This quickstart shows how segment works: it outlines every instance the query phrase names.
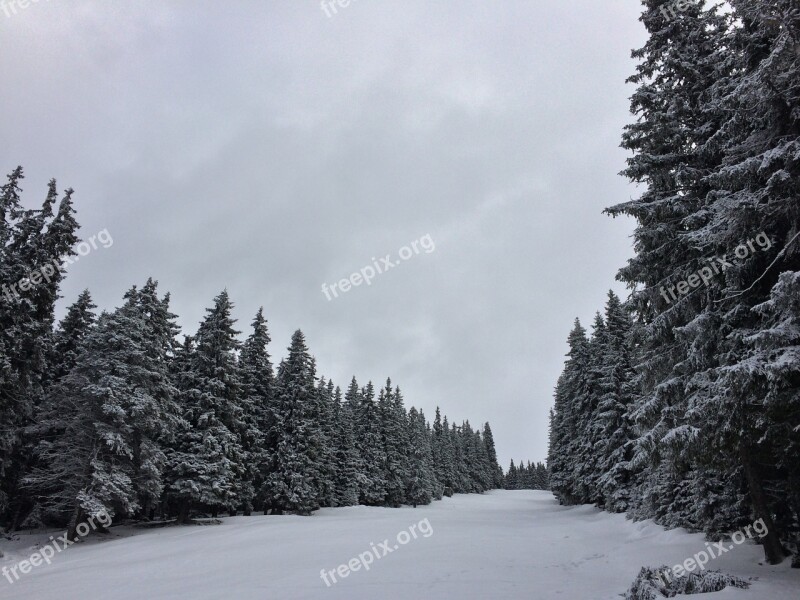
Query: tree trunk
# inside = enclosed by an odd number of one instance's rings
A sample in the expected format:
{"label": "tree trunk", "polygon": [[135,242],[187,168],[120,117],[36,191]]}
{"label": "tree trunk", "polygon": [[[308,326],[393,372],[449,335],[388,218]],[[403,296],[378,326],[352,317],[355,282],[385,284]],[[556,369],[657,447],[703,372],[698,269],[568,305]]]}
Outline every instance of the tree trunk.
{"label": "tree trunk", "polygon": [[190,501],[186,500],[180,503],[177,519],[178,524],[186,524],[189,522],[190,508]]}
{"label": "tree trunk", "polygon": [[740,457],[749,489],[751,502],[757,519],[761,519],[768,531],[761,542],[764,548],[765,556],[768,563],[773,565],[780,564],[786,557],[777,531],[769,509],[767,499],[758,474],[753,466],[749,450],[743,443],[740,447]]}
{"label": "tree trunk", "polygon": [[80,506],[76,506],[73,516],[69,524],[67,532],[67,539],[71,541],[76,541],[78,538],[77,531],[77,527],[84,521],[85,513]]}

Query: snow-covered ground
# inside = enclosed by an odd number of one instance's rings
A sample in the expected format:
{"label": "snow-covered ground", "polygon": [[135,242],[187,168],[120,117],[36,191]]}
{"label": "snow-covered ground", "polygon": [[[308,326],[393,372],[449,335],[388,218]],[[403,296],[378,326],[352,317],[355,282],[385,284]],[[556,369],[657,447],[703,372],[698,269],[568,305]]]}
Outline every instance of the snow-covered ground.
{"label": "snow-covered ground", "polygon": [[[72,599],[158,600],[337,599],[507,599],[618,600],[644,565],[678,564],[705,548],[703,535],[665,530],[649,522],[637,523],[587,507],[560,508],[549,493],[530,491],[497,491],[482,495],[461,495],[419,508],[388,509],[360,507],[321,510],[310,517],[280,516],[226,518],[221,525],[173,527],[151,530],[113,528],[111,535],[97,535],[56,555],[50,565],[42,564],[13,584],[0,578],[0,598],[11,600]],[[760,566],[761,548],[747,543],[734,548],[707,566],[747,578],[758,577],[749,591],[728,589],[718,594],[720,599],[796,600],[800,595],[800,571],[781,567]],[[49,535],[22,535],[18,542],[0,542],[5,555],[0,564],[8,568],[31,555],[35,541],[49,542]],[[362,554],[373,556],[369,570],[360,569],[326,585],[319,572],[330,571]],[[381,544],[387,539],[390,552],[384,556]]]}

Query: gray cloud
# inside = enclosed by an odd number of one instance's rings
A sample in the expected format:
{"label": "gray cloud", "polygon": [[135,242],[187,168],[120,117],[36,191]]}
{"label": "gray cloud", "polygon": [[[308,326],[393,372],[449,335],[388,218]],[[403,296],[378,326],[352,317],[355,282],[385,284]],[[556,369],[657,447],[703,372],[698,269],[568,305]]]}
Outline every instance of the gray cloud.
{"label": "gray cloud", "polygon": [[[5,173],[19,163],[26,167],[26,201],[39,202],[50,176],[75,189],[80,221],[87,236],[108,227],[116,243],[74,264],[63,291],[67,304],[86,286],[103,308],[118,305],[126,288],[152,275],[170,292],[185,331],[193,333],[212,297],[226,286],[236,302],[240,328],[246,331],[254,312],[263,304],[273,332],[273,354],[282,356],[293,328],[302,327],[323,373],[345,386],[352,374],[380,383],[388,375],[403,388],[407,400],[432,416],[436,405],[453,418],[492,422],[501,459],[545,459],[548,410],[574,316],[588,323],[614,283],[614,274],[630,254],[630,222],[603,217],[602,209],[635,193],[619,176],[626,155],[618,147],[622,125],[630,120],[624,79],[634,68],[628,52],[644,41],[636,3],[619,1],[533,2],[355,2],[328,19],[317,2],[171,2],[167,4],[50,0],[0,18],[0,77],[3,81],[0,165]],[[436,252],[421,255],[329,303],[320,289],[427,233],[436,241]]]}

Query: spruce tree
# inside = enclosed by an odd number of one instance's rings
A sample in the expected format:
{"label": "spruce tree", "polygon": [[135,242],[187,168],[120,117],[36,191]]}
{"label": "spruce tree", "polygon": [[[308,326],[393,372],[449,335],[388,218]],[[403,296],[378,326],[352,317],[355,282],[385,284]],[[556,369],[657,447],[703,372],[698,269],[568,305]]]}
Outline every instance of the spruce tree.
{"label": "spruce tree", "polygon": [[349,403],[343,403],[342,394],[340,388],[336,387],[333,397],[333,415],[335,427],[335,449],[333,458],[335,469],[334,489],[335,493],[335,506],[352,506],[358,504],[360,487],[365,483],[364,467],[356,445],[354,430],[354,407]]}
{"label": "spruce tree", "polygon": [[491,489],[498,489],[503,487],[503,473],[498,461],[493,434],[488,422],[484,424],[483,435],[483,440],[486,450],[487,459],[489,463],[491,478]]}
{"label": "spruce tree", "polygon": [[102,512],[134,516],[158,503],[162,494],[165,459],[161,444],[179,420],[174,399],[176,391],[171,384],[164,353],[155,343],[152,327],[154,322],[141,308],[146,304],[135,289],[128,292],[126,304],[112,313],[103,315],[81,345],[76,365],[50,392],[38,425],[44,430],[56,433],[54,437],[42,439],[37,448],[38,465],[26,479],[26,484],[39,498],[45,514],[56,522],[68,522],[70,536],[75,537],[75,527],[88,517]]}
{"label": "spruce tree", "polygon": [[407,424],[409,448],[410,452],[406,494],[407,502],[415,506],[428,504],[434,499],[437,485],[433,462],[433,455],[431,445],[431,439],[428,432],[424,414],[412,407],[409,411]]}
{"label": "spruce tree", "polygon": [[319,507],[319,498],[317,453],[319,449],[319,424],[316,420],[318,404],[316,396],[314,366],[302,332],[298,329],[293,335],[286,359],[281,364],[277,375],[276,406],[277,417],[274,425],[275,435],[278,441],[276,452],[267,482],[270,497],[269,502],[279,513],[290,512],[301,515],[308,515]]}
{"label": "spruce tree", "polygon": [[252,331],[242,346],[239,361],[242,388],[240,397],[243,410],[243,424],[239,434],[242,447],[245,454],[245,464],[243,493],[238,501],[245,515],[249,515],[256,504],[263,505],[265,493],[264,489],[266,474],[270,460],[270,453],[274,452],[275,444],[268,436],[275,416],[273,402],[274,373],[267,347],[271,340],[268,331],[267,322],[263,314],[263,307],[259,309],[252,323]]}
{"label": "spruce tree", "polygon": [[565,367],[556,387],[554,412],[548,456],[548,465],[551,475],[551,489],[562,504],[573,504],[579,502],[578,483],[575,477],[577,449],[582,440],[583,433],[581,416],[578,412],[579,407],[586,405],[585,397],[587,393],[586,383],[589,355],[589,344],[585,330],[576,318],[573,329],[568,338],[569,350]]}
{"label": "spruce tree", "polygon": [[[385,467],[386,459],[383,441],[381,436],[380,415],[374,398],[375,394],[372,382],[368,382],[367,386],[356,392],[358,410],[357,425],[357,438],[356,442],[364,469],[364,483],[360,490],[360,503],[370,506],[379,506],[384,504],[387,494],[387,485],[385,477]],[[351,386],[347,395],[351,398],[354,391]]]}
{"label": "spruce tree", "polygon": [[628,508],[632,494],[631,483],[631,469],[632,449],[635,437],[632,427],[632,417],[630,413],[634,398],[633,382],[635,374],[632,367],[631,349],[632,343],[631,337],[632,323],[619,298],[609,290],[605,313],[606,339],[604,351],[602,355],[597,412],[593,425],[595,436],[596,470],[599,505],[613,512],[624,512]]}
{"label": "spruce tree", "polygon": [[214,307],[206,309],[207,315],[199,327],[192,350],[183,354],[184,368],[177,376],[181,408],[186,423],[177,434],[177,441],[169,457],[169,495],[178,510],[179,521],[188,520],[192,507],[205,508],[215,514],[221,510],[234,508],[240,503],[243,490],[242,483],[245,473],[245,454],[239,434],[244,427],[244,414],[241,404],[242,383],[236,357],[239,344],[231,313],[233,308],[227,292],[223,291],[214,300]]}
{"label": "spruce tree", "polygon": [[96,315],[94,311],[97,306],[93,303],[89,290],[84,290],[75,302],[69,307],[65,316],[60,322],[53,336],[52,352],[49,358],[50,368],[48,382],[58,382],[64,376],[75,366],[81,343],[89,332],[96,321]]}
{"label": "spruce tree", "polygon": [[399,388],[393,393],[390,379],[387,379],[386,386],[380,393],[377,407],[380,421],[380,427],[383,444],[384,470],[383,479],[385,483],[386,495],[385,502],[388,506],[397,507],[404,503],[409,474],[407,453],[409,449],[409,427],[408,420]]}
{"label": "spruce tree", "polygon": [[78,240],[76,233],[78,225],[73,216],[72,190],[68,189],[59,202],[55,179],[50,181],[47,195],[40,209],[23,210],[20,196],[23,171],[19,166],[8,176],[7,183],[0,188],[0,280],[3,284],[0,294],[0,522],[6,522],[13,530],[24,520],[33,503],[20,492],[19,485],[24,472],[31,468],[33,458],[32,449],[36,441],[25,432],[32,424],[49,380],[49,358],[52,354],[52,328],[54,321],[54,308],[63,274],[62,259],[74,254],[73,247]]}

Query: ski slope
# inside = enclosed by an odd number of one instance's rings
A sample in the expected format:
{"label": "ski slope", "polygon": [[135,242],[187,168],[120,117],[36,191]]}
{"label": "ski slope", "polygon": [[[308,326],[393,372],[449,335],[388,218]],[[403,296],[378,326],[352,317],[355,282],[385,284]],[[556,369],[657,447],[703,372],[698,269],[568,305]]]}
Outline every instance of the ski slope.
{"label": "ski slope", "polygon": [[[168,600],[368,599],[506,599],[618,600],[643,565],[680,564],[705,547],[703,536],[678,530],[666,531],[650,522],[637,523],[587,507],[561,508],[547,491],[496,491],[482,495],[459,495],[425,507],[393,509],[358,507],[320,510],[311,517],[265,516],[225,518],[220,525],[172,527],[150,530],[115,527],[109,535],[96,535],[55,555],[50,565],[42,564],[12,584],[0,578],[0,598],[11,600],[69,599]],[[800,571],[784,566],[760,566],[761,548],[749,543],[735,548],[707,565],[744,577],[760,577],[749,590],[728,589],[718,594],[720,599],[796,600],[800,595]],[[34,542],[49,542],[49,534],[22,535],[17,542],[0,542],[4,554],[0,566],[10,567],[35,552]],[[343,578],[336,574],[337,567],[354,559],[360,567]],[[320,572],[333,570],[337,580],[326,585]],[[373,556],[367,571],[357,557]]]}

